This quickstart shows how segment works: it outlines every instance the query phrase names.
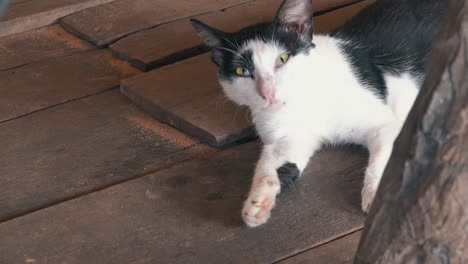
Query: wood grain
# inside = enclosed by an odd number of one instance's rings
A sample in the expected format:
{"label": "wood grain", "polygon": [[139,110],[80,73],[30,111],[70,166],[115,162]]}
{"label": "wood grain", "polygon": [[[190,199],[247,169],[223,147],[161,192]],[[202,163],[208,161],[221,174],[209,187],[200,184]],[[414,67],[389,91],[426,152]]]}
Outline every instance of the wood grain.
{"label": "wood grain", "polygon": [[361,235],[361,231],[357,231],[357,232],[350,234],[338,239],[304,252],[283,261],[278,262],[278,264],[351,264],[353,260]]}
{"label": "wood grain", "polygon": [[246,140],[256,136],[250,124],[247,109],[239,108],[225,98],[217,80],[216,67],[210,60],[209,55],[205,54],[150,72],[122,81],[120,90],[138,106],[157,119],[170,124],[184,132],[205,142],[218,147],[228,145],[240,140]]}
{"label": "wood grain", "polygon": [[237,147],[128,182],[19,218],[3,223],[0,227],[0,263],[22,263],[27,259],[41,263],[144,263],[270,263],[352,232],[362,226],[363,215],[360,211],[360,189],[366,156],[362,153],[347,149],[323,151],[313,158],[302,179],[292,188],[282,193],[270,221],[262,227],[253,229],[244,226],[240,218],[241,206],[247,192],[255,162],[258,155],[258,144],[252,143]]}
{"label": "wood grain", "polygon": [[[114,54],[120,59],[126,60],[136,67],[145,71],[159,67],[206,52],[209,49],[203,44],[201,39],[191,25],[188,19],[178,21],[141,31],[126,37],[118,41],[110,46]],[[194,17],[204,22],[226,32],[233,32],[255,23],[271,21],[273,18],[282,0],[258,0],[226,9]],[[336,28],[363,8],[373,1],[368,0],[328,13],[322,15],[315,18],[315,25],[317,32],[324,32]],[[323,1],[314,1],[314,10],[323,10],[330,7],[330,3]],[[341,1],[334,4],[348,4],[353,1]]]}
{"label": "wood grain", "polygon": [[34,63],[17,68],[4,71],[0,71],[0,79],[2,84],[0,87],[0,122],[21,116],[36,111],[62,103],[75,99],[104,91],[113,88],[118,87],[120,80],[136,74],[140,72],[126,63],[113,58],[110,51],[106,50],[96,50],[48,60]]}
{"label": "wood grain", "polygon": [[133,106],[125,97],[121,96],[118,89],[51,108],[11,121],[0,124],[0,187],[0,222],[71,198],[127,180],[194,156],[209,149],[181,133],[146,116]]}
{"label": "wood grain", "polygon": [[64,30],[59,25],[50,26],[10,36],[0,38],[0,54],[1,58],[0,63],[0,70],[4,70],[37,61],[45,59],[63,56],[92,49],[93,46],[84,41],[80,40]]}
{"label": "wood grain", "polygon": [[99,6],[78,12],[64,18],[60,22],[66,29],[80,37],[98,46],[102,46],[107,45],[122,37],[138,31],[187,17],[209,12],[222,9],[245,2],[252,0],[217,0],[201,1],[145,0],[120,0],[111,3]]}
{"label": "wood grain", "polygon": [[10,4],[4,16],[0,17],[0,37],[16,34],[46,26],[54,23],[60,18],[77,11],[98,5],[115,1],[113,0],[31,0],[27,1],[15,1]]}
{"label": "wood grain", "polygon": [[383,177],[360,243],[355,263],[468,263],[468,215],[465,208],[468,203],[468,57],[467,49],[468,43],[468,11],[465,0],[450,0],[447,18],[433,46],[428,74],[417,100],[397,141],[393,153]]}

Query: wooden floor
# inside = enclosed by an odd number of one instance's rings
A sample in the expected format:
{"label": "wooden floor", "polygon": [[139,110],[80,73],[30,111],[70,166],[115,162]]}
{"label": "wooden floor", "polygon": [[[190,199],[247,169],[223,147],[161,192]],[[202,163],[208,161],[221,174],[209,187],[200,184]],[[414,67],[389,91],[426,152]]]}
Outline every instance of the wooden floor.
{"label": "wooden floor", "polygon": [[[281,194],[271,219],[266,225],[253,229],[243,226],[239,210],[247,193],[260,146],[252,132],[247,112],[224,100],[215,78],[215,69],[205,53],[207,49],[189,26],[188,18],[194,16],[226,30],[235,30],[249,24],[271,19],[281,0],[218,0],[202,1],[136,0],[13,0],[5,15],[0,21],[0,263],[287,263],[351,263],[365,218],[359,207],[363,173],[367,158],[365,150],[354,147],[325,149],[313,157],[301,180]],[[323,32],[339,26],[372,0],[314,0],[316,29]]]}

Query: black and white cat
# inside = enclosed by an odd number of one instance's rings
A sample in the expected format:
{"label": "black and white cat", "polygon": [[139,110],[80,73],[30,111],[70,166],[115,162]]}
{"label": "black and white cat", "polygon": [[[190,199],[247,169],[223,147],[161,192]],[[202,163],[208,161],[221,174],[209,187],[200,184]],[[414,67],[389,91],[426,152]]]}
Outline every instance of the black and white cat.
{"label": "black and white cat", "polygon": [[219,67],[219,80],[227,96],[236,103],[250,108],[254,124],[264,144],[263,151],[256,167],[251,189],[242,211],[242,216],[246,224],[253,227],[266,222],[275,203],[276,196],[285,185],[299,176],[314,153],[325,142],[333,143],[350,142],[368,146],[370,156],[362,191],[362,209],[368,212],[382,175],[392,151],[393,144],[412,106],[424,78],[430,47],[447,6],[445,0],[380,0],[366,8],[338,30],[325,34],[314,34],[312,5],[310,0],[285,0],[281,5],[273,22],[254,25],[235,33],[226,33],[208,26],[197,20],[192,20],[193,25],[211,49],[213,62]]}

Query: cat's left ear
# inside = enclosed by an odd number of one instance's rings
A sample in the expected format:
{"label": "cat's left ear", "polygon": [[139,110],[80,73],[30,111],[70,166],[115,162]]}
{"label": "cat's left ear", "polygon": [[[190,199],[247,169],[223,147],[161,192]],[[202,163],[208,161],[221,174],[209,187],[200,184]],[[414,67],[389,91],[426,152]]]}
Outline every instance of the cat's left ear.
{"label": "cat's left ear", "polygon": [[275,18],[275,22],[280,24],[284,26],[290,30],[294,30],[307,39],[312,40],[313,36],[313,15],[312,4],[311,0],[284,0],[279,9]]}

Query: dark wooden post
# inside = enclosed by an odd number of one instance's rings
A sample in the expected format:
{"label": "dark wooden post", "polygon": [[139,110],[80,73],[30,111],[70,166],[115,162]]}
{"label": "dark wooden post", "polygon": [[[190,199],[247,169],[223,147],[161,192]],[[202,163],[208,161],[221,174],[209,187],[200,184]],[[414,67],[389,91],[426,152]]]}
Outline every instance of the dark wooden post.
{"label": "dark wooden post", "polygon": [[427,78],[419,96],[397,141],[366,223],[354,263],[468,263],[468,82],[468,18],[464,0],[449,0],[449,13],[433,46],[433,52]]}

